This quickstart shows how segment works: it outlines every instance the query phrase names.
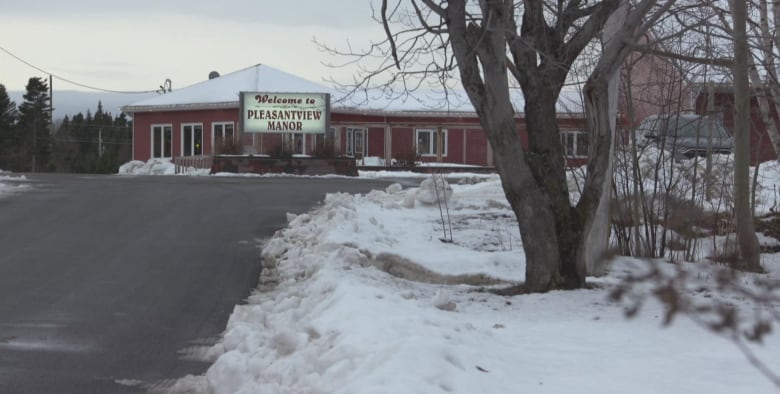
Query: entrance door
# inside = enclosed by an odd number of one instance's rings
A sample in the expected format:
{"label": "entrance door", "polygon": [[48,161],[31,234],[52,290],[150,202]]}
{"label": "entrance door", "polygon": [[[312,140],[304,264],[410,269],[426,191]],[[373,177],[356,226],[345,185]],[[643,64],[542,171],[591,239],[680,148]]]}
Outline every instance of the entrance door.
{"label": "entrance door", "polygon": [[362,128],[347,128],[347,142],[346,151],[347,155],[352,156],[359,159],[364,157],[367,153],[366,134],[366,129]]}

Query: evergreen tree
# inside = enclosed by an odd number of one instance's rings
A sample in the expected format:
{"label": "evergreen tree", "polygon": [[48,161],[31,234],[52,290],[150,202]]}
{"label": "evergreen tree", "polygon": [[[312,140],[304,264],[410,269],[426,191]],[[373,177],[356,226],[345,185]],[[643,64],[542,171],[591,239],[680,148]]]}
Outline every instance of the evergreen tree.
{"label": "evergreen tree", "polygon": [[17,116],[16,104],[12,101],[8,95],[4,85],[0,83],[0,169],[10,168],[7,162],[8,154],[12,148],[10,145],[13,137],[14,127],[16,122]]}
{"label": "evergreen tree", "polygon": [[18,139],[19,156],[14,164],[15,170],[24,171],[46,171],[51,170],[52,137],[50,127],[50,102],[48,85],[42,78],[34,77],[29,79],[24,96],[24,101],[19,107],[19,121],[16,134]]}
{"label": "evergreen tree", "polygon": [[96,112],[87,111],[86,115],[79,113],[63,121],[56,134],[57,169],[63,171],[79,173],[116,173],[120,165],[130,160],[132,150],[131,146],[132,132],[131,124],[124,113],[114,117],[103,109],[102,102],[99,101]]}

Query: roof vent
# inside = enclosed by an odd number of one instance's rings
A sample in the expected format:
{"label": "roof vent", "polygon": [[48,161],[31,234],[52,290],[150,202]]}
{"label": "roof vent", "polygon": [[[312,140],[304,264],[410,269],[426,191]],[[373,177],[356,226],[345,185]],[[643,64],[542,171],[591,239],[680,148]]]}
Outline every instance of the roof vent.
{"label": "roof vent", "polygon": [[211,71],[208,76],[209,80],[214,79],[220,77],[220,74],[216,71]]}

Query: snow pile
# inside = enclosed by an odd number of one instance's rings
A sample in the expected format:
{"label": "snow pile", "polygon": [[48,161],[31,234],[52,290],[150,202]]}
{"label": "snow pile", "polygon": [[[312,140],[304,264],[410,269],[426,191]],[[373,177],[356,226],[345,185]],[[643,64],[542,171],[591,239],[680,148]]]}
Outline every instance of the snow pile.
{"label": "snow pile", "polygon": [[[118,174],[123,175],[176,175],[176,166],[170,159],[152,158],[146,162],[135,160],[125,163],[119,167]],[[186,175],[209,175],[211,169],[202,169],[191,167],[180,168],[179,174]]]}
{"label": "snow pile", "polygon": [[[721,392],[774,393],[773,385],[746,361],[737,348],[684,319],[662,331],[663,307],[649,303],[637,318],[626,321],[620,307],[607,300],[607,287],[617,281],[620,269],[605,278],[589,278],[595,289],[506,297],[479,290],[523,281],[524,257],[517,227],[496,176],[488,181],[474,184],[454,184],[447,214],[436,205],[416,204],[419,188],[403,189],[398,184],[360,196],[331,193],[320,207],[309,213],[289,216],[289,227],[278,232],[265,246],[262,253],[263,273],[259,289],[245,304],[236,306],[226,328],[219,358],[207,372],[203,390],[215,394],[240,393],[476,393],[522,392],[568,393],[572,392],[639,393],[678,392],[695,393]],[[780,353],[767,351],[780,345],[775,336],[756,352],[774,371],[780,371]],[[453,243],[439,241],[451,225]],[[780,257],[768,256],[769,266],[780,267]]]}
{"label": "snow pile", "polygon": [[131,161],[124,164],[119,167],[118,174],[123,175],[175,175],[175,165],[168,159],[151,158],[146,162],[138,160]]}
{"label": "snow pile", "polygon": [[451,187],[443,177],[435,176],[427,178],[421,183],[418,191],[416,194],[416,199],[424,204],[430,205],[439,204],[444,205],[449,201],[453,193],[453,191]]}
{"label": "snow pile", "polygon": [[379,157],[373,156],[368,156],[356,161],[357,165],[359,166],[363,166],[382,167],[386,166],[386,163],[384,159]]}
{"label": "snow pile", "polygon": [[25,183],[29,180],[23,175],[13,175],[13,173],[6,171],[0,169],[0,196],[6,195],[12,193],[26,190],[31,187]]}

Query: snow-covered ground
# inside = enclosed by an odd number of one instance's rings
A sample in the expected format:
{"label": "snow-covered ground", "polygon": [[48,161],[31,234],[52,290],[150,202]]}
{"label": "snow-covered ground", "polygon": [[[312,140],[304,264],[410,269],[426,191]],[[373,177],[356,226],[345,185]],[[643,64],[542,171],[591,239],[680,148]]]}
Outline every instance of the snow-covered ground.
{"label": "snow-covered ground", "polygon": [[[290,224],[269,240],[258,240],[264,268],[260,286],[243,305],[236,305],[221,342],[208,350],[206,358],[215,361],[204,376],[187,376],[168,389],[170,393],[578,393],[772,393],[780,390],[756,368],[732,342],[703,328],[700,322],[679,315],[670,326],[662,325],[667,309],[650,299],[635,318],[625,318],[625,305],[611,300],[609,294],[626,274],[646,271],[651,262],[627,258],[616,258],[605,277],[589,277],[590,289],[507,297],[484,291],[523,281],[525,261],[518,228],[496,175],[460,174],[446,187],[440,177],[426,179],[419,188],[403,188],[398,184],[363,195],[331,194],[315,210],[288,214]],[[712,263],[703,262],[680,264],[653,262],[664,270],[686,269],[697,282],[687,296],[701,303],[724,299],[754,317],[756,306],[743,297],[719,294]],[[762,345],[747,345],[770,370],[780,375],[780,337],[771,334]],[[780,184],[780,167],[773,163],[762,168],[760,212],[771,208],[775,185]],[[745,275],[742,280],[747,285],[762,277],[780,280],[780,253],[762,255],[765,275]],[[125,173],[171,173],[165,163],[138,163],[125,167]],[[398,173],[362,172],[360,177],[405,176]],[[434,203],[437,195],[451,195],[445,206]]]}
{"label": "snow-covered ground", "polygon": [[[439,206],[420,202],[430,197],[430,187],[403,189],[398,185],[364,195],[332,194],[315,210],[292,217],[288,227],[261,246],[264,270],[261,286],[244,305],[236,306],[225,331],[224,341],[212,350],[218,357],[203,379],[189,377],[173,390],[218,393],[650,393],[673,392],[698,393],[769,393],[778,390],[751,365],[735,345],[683,318],[663,328],[664,307],[650,303],[633,319],[625,319],[622,307],[608,299],[609,290],[623,272],[646,264],[634,259],[620,258],[607,277],[589,279],[594,289],[505,297],[482,291],[489,287],[523,280],[524,258],[519,233],[496,176],[475,184],[453,185],[443,228]],[[754,349],[773,371],[780,373],[780,339],[771,336],[763,346]],[[777,254],[763,256],[763,264],[775,277],[780,274],[780,259]],[[688,265],[691,270],[710,264]]]}

